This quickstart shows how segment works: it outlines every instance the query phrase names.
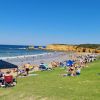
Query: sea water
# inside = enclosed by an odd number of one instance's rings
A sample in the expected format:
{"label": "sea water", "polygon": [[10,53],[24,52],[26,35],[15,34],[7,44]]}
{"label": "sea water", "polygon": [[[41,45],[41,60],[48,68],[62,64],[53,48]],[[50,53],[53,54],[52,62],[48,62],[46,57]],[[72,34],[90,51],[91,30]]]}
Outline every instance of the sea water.
{"label": "sea water", "polygon": [[13,45],[0,45],[0,58],[9,57],[23,56],[26,55],[35,55],[40,54],[49,53],[49,51],[37,49],[38,50],[30,50],[26,49],[29,47],[27,46]]}

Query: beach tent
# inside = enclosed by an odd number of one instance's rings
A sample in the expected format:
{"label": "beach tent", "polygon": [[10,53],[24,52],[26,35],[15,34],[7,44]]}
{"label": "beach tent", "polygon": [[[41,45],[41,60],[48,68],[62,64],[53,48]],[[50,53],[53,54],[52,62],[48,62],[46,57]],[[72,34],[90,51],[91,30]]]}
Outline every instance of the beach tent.
{"label": "beach tent", "polygon": [[71,60],[67,60],[69,61],[66,61],[66,65],[69,67],[73,65],[74,63],[75,62]]}
{"label": "beach tent", "polygon": [[0,61],[0,69],[6,69],[17,68],[18,70],[18,66],[5,61],[1,60]]}
{"label": "beach tent", "polygon": [[42,63],[39,65],[39,69],[42,70],[47,70],[47,66],[44,66],[47,64]]}

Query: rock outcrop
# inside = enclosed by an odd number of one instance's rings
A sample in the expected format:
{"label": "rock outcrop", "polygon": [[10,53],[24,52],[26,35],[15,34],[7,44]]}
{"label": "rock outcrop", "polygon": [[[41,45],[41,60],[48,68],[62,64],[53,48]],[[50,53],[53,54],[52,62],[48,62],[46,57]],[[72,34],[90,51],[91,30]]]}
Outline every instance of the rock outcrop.
{"label": "rock outcrop", "polygon": [[100,53],[100,50],[88,48],[80,47],[74,45],[70,45],[58,44],[50,44],[52,45],[47,45],[46,50],[50,50],[61,51],[71,51],[80,52],[93,53]]}

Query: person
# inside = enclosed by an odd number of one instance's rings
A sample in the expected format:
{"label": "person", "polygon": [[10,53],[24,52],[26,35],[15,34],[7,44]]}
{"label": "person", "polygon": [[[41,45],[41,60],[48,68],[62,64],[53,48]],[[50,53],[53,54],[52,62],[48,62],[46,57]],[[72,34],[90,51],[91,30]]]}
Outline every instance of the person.
{"label": "person", "polygon": [[26,73],[27,76],[29,73],[29,71],[30,63],[24,65]]}
{"label": "person", "polygon": [[69,70],[71,76],[75,76],[75,69],[72,65]]}
{"label": "person", "polygon": [[51,64],[53,68],[55,68],[59,66],[59,63],[55,61],[52,61]]}
{"label": "person", "polygon": [[0,70],[0,86],[4,84],[4,79],[3,76],[4,78],[4,73]]}
{"label": "person", "polygon": [[[5,86],[12,86],[17,85],[15,83],[15,79],[14,78],[12,74],[11,76],[11,71],[7,70],[6,74],[4,76],[4,82]],[[14,82],[13,83],[13,81],[14,81]]]}
{"label": "person", "polygon": [[76,69],[76,75],[80,75],[81,71],[81,69],[82,68],[78,67]]}
{"label": "person", "polygon": [[30,74],[29,73],[29,67],[26,67],[26,75]]}
{"label": "person", "polygon": [[0,70],[0,78],[3,77],[4,73]]}
{"label": "person", "polygon": [[59,65],[61,66],[59,67],[64,67],[64,65],[61,61]]}
{"label": "person", "polygon": [[19,75],[24,76],[26,76],[26,73],[24,68],[20,69],[19,70]]}
{"label": "person", "polygon": [[72,65],[71,67],[68,67],[67,70],[67,74],[63,74],[63,76],[75,76],[75,69]]}

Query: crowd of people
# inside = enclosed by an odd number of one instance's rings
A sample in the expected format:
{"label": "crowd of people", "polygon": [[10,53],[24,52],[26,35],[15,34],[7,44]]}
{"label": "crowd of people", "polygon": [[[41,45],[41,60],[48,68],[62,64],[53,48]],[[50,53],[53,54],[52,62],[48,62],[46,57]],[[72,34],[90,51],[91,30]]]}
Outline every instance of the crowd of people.
{"label": "crowd of people", "polygon": [[53,61],[48,64],[47,64],[43,62],[42,62],[38,65],[31,65],[30,63],[24,64],[24,65],[20,67],[19,72],[20,76],[21,75],[27,76],[29,73],[29,71],[35,71],[35,68],[37,68],[36,72],[37,71],[40,71],[38,70],[43,71],[48,70],[52,70],[56,67],[61,67],[66,68],[67,72],[68,73],[63,75],[72,76],[80,75],[81,71],[82,68],[87,67],[87,63],[89,63],[95,60],[96,60],[96,55],[74,55],[72,56],[71,56],[70,60],[62,61],[64,62]]}
{"label": "crowd of people", "polygon": [[94,61],[95,59],[96,61],[96,56],[94,55],[79,55],[81,56],[78,55],[73,57],[74,59],[69,60],[66,62],[67,70],[67,74],[63,74],[63,76],[76,76],[81,74],[81,69],[85,68],[86,66],[87,68],[87,64]]}
{"label": "crowd of people", "polygon": [[[32,65],[29,63],[25,64],[22,66],[20,66],[18,70],[13,69],[14,72],[17,72],[18,76],[28,76],[30,71],[35,71],[36,67],[37,68],[36,72],[37,71],[41,70],[39,71],[53,70],[57,67],[60,67],[66,69],[66,73],[62,75],[65,76],[76,76],[81,74],[81,69],[85,67],[87,67],[87,63],[89,63],[95,60],[96,60],[96,55],[90,54],[91,55],[87,54],[89,55],[71,55],[70,60],[66,59],[68,60],[60,62],[56,61],[52,61],[51,63],[47,64],[43,62],[42,62],[38,65]],[[5,86],[9,85],[10,82],[10,85],[15,86],[16,84],[16,80],[13,76],[12,74],[11,76],[11,71],[9,70],[5,71],[7,72],[5,73],[0,70],[0,86]]]}

